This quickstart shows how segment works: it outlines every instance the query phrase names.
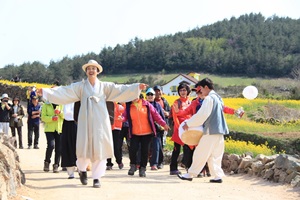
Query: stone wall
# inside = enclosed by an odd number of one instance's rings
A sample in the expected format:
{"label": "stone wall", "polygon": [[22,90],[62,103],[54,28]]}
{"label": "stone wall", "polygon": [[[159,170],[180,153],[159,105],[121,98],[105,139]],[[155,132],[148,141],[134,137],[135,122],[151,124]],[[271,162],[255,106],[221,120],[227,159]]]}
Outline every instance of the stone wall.
{"label": "stone wall", "polygon": [[12,145],[15,139],[16,138],[8,137],[2,133],[0,133],[0,199],[2,200],[6,200],[10,197],[12,197],[16,195],[16,189],[22,185],[20,184],[25,184],[25,176],[20,167],[19,158],[19,157],[15,149]]}
{"label": "stone wall", "polygon": [[266,156],[262,154],[258,155],[254,158],[250,155],[244,155],[240,156],[235,154],[229,154],[225,153],[223,156],[222,167],[224,171],[232,174],[235,173],[242,173],[263,178],[267,181],[271,181],[279,183],[288,184],[294,187],[300,187],[300,160],[290,155],[282,154],[278,155]]}
{"label": "stone wall", "polygon": [[[279,155],[266,156],[261,154],[256,157],[257,158],[252,158],[251,153],[239,156],[241,155],[224,153],[222,161],[222,168],[226,174],[247,174],[251,176],[257,176],[258,178],[262,178],[267,181],[271,181],[284,184],[288,184],[294,187],[300,187],[300,160],[290,155],[281,154]],[[164,151],[164,164],[170,164],[172,152]],[[177,160],[182,161],[182,153]]]}

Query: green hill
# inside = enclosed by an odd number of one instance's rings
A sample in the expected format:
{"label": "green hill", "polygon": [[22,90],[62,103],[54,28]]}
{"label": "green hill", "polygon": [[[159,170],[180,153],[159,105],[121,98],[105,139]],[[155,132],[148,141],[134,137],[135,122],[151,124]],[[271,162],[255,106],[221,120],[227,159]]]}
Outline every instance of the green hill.
{"label": "green hill", "polygon": [[161,73],[165,74],[192,71],[200,73],[218,74],[224,76],[261,77],[287,78],[288,77],[298,80],[300,79],[300,19],[295,20],[290,18],[285,18],[274,16],[266,18],[260,14],[249,13],[236,18],[224,19],[213,24],[195,28],[187,32],[179,32],[173,35],[168,35],[156,37],[148,40],[142,40],[138,38],[134,38],[126,44],[119,44],[114,47],[105,47],[98,53],[89,53],[85,55],[64,58],[58,61],[51,61],[48,66],[38,62],[29,63],[25,63],[19,66],[11,65],[7,65],[0,69],[0,73],[3,79],[10,79],[19,74],[22,81],[45,83],[52,83],[57,80],[64,84],[79,80],[85,76],[80,67],[90,59],[94,59],[103,65],[104,70],[103,75],[105,76],[119,74],[142,74],[147,75],[151,73]]}

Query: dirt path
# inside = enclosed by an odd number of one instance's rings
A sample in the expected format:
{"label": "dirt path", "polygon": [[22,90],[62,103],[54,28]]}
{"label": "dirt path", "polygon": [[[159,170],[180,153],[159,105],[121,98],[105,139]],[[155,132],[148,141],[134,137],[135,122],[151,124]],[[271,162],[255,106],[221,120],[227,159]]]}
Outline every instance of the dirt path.
{"label": "dirt path", "polygon": [[[21,166],[26,176],[26,184],[18,190],[18,194],[14,199],[29,199],[40,200],[38,199],[50,200],[57,199],[61,200],[66,199],[89,199],[87,200],[99,199],[103,200],[108,199],[129,199],[133,200],[138,199],[163,199],[167,200],[176,199],[218,199],[227,200],[240,199],[251,200],[255,199],[274,200],[282,199],[286,200],[293,199],[300,199],[300,188],[296,189],[287,186],[266,181],[261,178],[253,177],[246,175],[227,175],[222,184],[215,184],[209,183],[209,178],[196,178],[191,182],[187,181],[183,181],[174,176],[169,176],[169,166],[166,166],[162,169],[158,171],[151,171],[148,166],[147,178],[140,178],[137,173],[133,176],[128,176],[129,162],[128,155],[125,155],[124,162],[124,167],[121,171],[115,165],[112,171],[107,171],[105,176],[101,180],[101,188],[93,188],[92,185],[91,173],[88,171],[89,181],[87,186],[81,185],[76,172],[75,179],[67,179],[67,173],[63,171],[56,173],[49,172],[47,173],[43,171],[43,163],[46,146],[46,138],[41,124],[40,137],[40,149],[17,149],[21,162]],[[23,126],[23,139],[25,148],[27,143],[27,127]],[[182,173],[185,170],[181,169]]]}

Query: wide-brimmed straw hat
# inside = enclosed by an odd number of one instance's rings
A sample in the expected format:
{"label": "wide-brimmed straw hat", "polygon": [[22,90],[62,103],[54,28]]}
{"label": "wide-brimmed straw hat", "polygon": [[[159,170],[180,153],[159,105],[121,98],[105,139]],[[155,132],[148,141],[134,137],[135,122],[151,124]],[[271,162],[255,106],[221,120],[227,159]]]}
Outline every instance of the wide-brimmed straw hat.
{"label": "wide-brimmed straw hat", "polygon": [[103,69],[101,65],[100,64],[99,65],[97,61],[93,60],[89,60],[88,63],[83,65],[82,68],[84,72],[86,72],[86,68],[89,66],[94,66],[98,68],[100,74],[103,70]]}
{"label": "wide-brimmed straw hat", "polygon": [[4,93],[3,95],[2,93],[1,100],[4,98],[6,98],[10,99],[8,95],[9,94]]}
{"label": "wide-brimmed straw hat", "polygon": [[200,140],[203,135],[203,128],[202,126],[196,127],[188,127],[190,128],[186,131],[182,128],[184,124],[184,123],[185,122],[181,123],[181,124],[179,128],[179,136],[183,143],[189,145],[198,145],[198,144]]}

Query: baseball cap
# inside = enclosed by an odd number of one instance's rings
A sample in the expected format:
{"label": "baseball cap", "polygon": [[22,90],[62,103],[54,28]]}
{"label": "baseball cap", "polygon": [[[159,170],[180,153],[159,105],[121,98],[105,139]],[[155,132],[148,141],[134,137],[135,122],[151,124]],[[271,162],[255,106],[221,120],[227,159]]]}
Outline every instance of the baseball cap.
{"label": "baseball cap", "polygon": [[152,88],[148,88],[146,92],[146,94],[150,93],[155,94],[155,92]]}
{"label": "baseball cap", "polygon": [[161,86],[157,85],[153,87],[153,90],[158,90],[163,91]]}

